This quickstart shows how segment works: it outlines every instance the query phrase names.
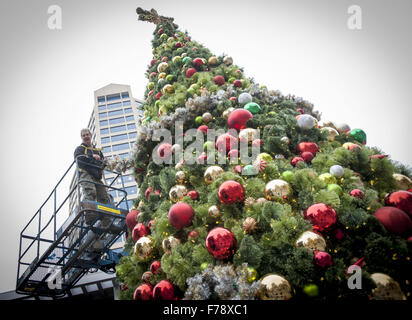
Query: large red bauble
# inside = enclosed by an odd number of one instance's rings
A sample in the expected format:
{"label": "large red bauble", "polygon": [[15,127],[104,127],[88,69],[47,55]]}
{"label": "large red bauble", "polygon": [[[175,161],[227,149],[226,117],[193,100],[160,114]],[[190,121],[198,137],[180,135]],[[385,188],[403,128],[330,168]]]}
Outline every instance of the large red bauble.
{"label": "large red bauble", "polygon": [[219,75],[218,75],[214,77],[213,80],[214,81],[216,85],[220,86],[224,84],[225,82],[225,80],[223,76]]}
{"label": "large red bauble", "polygon": [[352,190],[351,190],[349,194],[354,197],[361,199],[363,199],[365,196],[365,192],[359,189],[354,189]]}
{"label": "large red bauble", "polygon": [[186,77],[190,78],[198,71],[194,68],[189,68],[186,72]]}
{"label": "large red bauble", "polygon": [[227,121],[229,129],[235,129],[239,131],[240,130],[246,128],[246,124],[248,120],[253,118],[253,116],[251,112],[245,109],[236,109],[230,113]]}
{"label": "large red bauble", "polygon": [[157,100],[159,100],[162,95],[163,94],[159,91],[160,92],[156,93],[155,98]]}
{"label": "large red bauble", "polygon": [[143,237],[149,234],[150,232],[150,230],[142,223],[137,223],[133,229],[132,233],[132,237],[135,242],[141,237]]}
{"label": "large red bauble", "polygon": [[240,87],[238,88],[242,87],[242,83],[241,80],[235,80],[233,83],[233,85],[236,87]]}
{"label": "large red bauble", "polygon": [[229,205],[235,203],[240,203],[244,201],[244,196],[245,198],[243,186],[240,183],[233,180],[228,180],[221,184],[218,191],[219,201],[223,204]]}
{"label": "large red bauble", "polygon": [[386,206],[392,206],[402,210],[409,215],[410,218],[412,218],[412,192],[404,191],[403,190],[399,191],[393,192],[386,196],[384,201]]}
{"label": "large red bauble", "polygon": [[161,280],[153,289],[153,299],[160,300],[176,300],[174,286],[167,280]]}
{"label": "large red bauble", "polygon": [[316,251],[318,252],[315,252],[314,260],[316,264],[322,268],[324,268],[329,267],[333,265],[332,258],[330,254],[326,252],[320,251]]}
{"label": "large red bauble", "polygon": [[192,207],[188,204],[184,202],[178,202],[171,207],[168,214],[168,218],[171,224],[177,229],[182,229],[191,225],[194,217],[194,211]]}
{"label": "large red bauble", "polygon": [[205,134],[207,134],[207,133],[209,129],[207,125],[202,125],[198,127],[197,131],[201,131]]}
{"label": "large red bauble", "polygon": [[158,60],[157,59],[153,59],[152,61],[151,59],[150,65],[153,66]]}
{"label": "large red bauble", "polygon": [[310,152],[306,151],[304,152],[302,152],[301,156],[303,160],[307,163],[310,163],[314,157],[314,154]]}
{"label": "large red bauble", "polygon": [[139,286],[135,290],[133,298],[135,300],[151,300],[152,298],[152,286],[149,284],[143,284]]}
{"label": "large red bauble", "polygon": [[319,148],[317,144],[313,142],[302,142],[298,144],[297,148],[298,152],[302,154],[304,152],[311,152],[314,156],[319,150]]}
{"label": "large red bauble", "polygon": [[329,229],[336,223],[337,219],[337,215],[335,210],[327,205],[322,203],[318,203],[310,206],[306,211],[304,217],[307,221],[308,220],[321,232]]}
{"label": "large red bauble", "polygon": [[294,166],[296,166],[299,161],[305,162],[303,161],[305,160],[301,157],[294,157],[291,161],[291,165]]}
{"label": "large red bauble", "polygon": [[195,58],[193,61],[193,62],[195,65],[196,66],[202,66],[204,64],[202,58]]}
{"label": "large red bauble", "polygon": [[160,261],[154,261],[151,265],[150,267],[150,271],[154,274],[156,274],[158,270],[161,266],[161,265]]}
{"label": "large red bauble", "polygon": [[166,160],[171,156],[172,152],[172,145],[168,143],[163,143],[158,147],[157,151],[157,155],[160,159],[165,160]]}
{"label": "large red bauble", "polygon": [[137,217],[140,212],[138,209],[134,209],[136,210],[132,210],[127,214],[126,219],[126,224],[129,230],[133,230],[133,229],[137,223]]}
{"label": "large red bauble", "polygon": [[405,212],[397,208],[393,207],[382,207],[375,211],[374,215],[378,220],[385,228],[388,232],[393,233],[399,235],[405,235],[407,236],[411,234],[412,230],[412,221]]}
{"label": "large red bauble", "polygon": [[199,197],[199,193],[197,191],[193,190],[192,190],[188,192],[188,196],[193,200],[197,200]]}
{"label": "large red bauble", "polygon": [[233,148],[235,148],[236,149],[238,141],[236,137],[233,136],[228,133],[226,133],[219,136],[216,141],[216,147],[219,152],[223,152],[227,153],[228,152]]}
{"label": "large red bauble", "polygon": [[235,237],[233,233],[229,230],[225,228],[221,227],[216,227],[209,232],[206,239],[206,247],[208,251],[215,259],[222,260],[226,260],[231,258],[234,254],[237,248],[237,242]]}

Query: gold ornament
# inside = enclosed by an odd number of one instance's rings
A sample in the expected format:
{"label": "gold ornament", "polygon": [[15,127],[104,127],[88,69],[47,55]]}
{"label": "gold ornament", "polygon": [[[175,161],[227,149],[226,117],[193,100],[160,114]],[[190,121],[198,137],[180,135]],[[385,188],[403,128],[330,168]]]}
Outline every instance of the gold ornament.
{"label": "gold ornament", "polygon": [[318,234],[315,233],[310,231],[306,231],[300,236],[296,242],[297,247],[304,247],[313,251],[317,250],[318,251],[325,251],[326,245],[326,243],[323,237]]}
{"label": "gold ornament", "polygon": [[220,209],[215,205],[214,205],[210,207],[209,206],[208,213],[210,217],[211,215],[211,217],[215,218],[219,217],[220,213]]}
{"label": "gold ornament", "polygon": [[164,79],[166,77],[166,73],[162,72],[158,74],[158,79]]}
{"label": "gold ornament", "polygon": [[162,116],[167,114],[167,108],[165,106],[161,106],[159,109],[158,114],[158,116]]}
{"label": "gold ornament", "polygon": [[212,120],[213,116],[212,117],[211,113],[207,112],[203,114],[202,117],[203,121],[206,123],[207,123]]}
{"label": "gold ornament", "polygon": [[178,170],[182,169],[184,165],[184,163],[185,162],[181,161],[179,162],[175,165],[175,169]]}
{"label": "gold ornament", "polygon": [[394,172],[393,177],[395,180],[399,189],[404,190],[411,190],[412,188],[412,180],[406,176],[401,174],[395,173]]}
{"label": "gold ornament", "polygon": [[232,64],[233,64],[233,61],[232,57],[228,56],[225,56],[223,59],[223,63],[228,66]]}
{"label": "gold ornament", "polygon": [[264,277],[261,281],[262,287],[258,293],[259,298],[263,300],[287,300],[291,298],[291,287],[288,281],[284,278],[278,275],[273,274],[269,274]]}
{"label": "gold ornament", "polygon": [[322,181],[326,184],[336,184],[337,182],[336,178],[332,175],[329,173],[323,173],[317,178]]}
{"label": "gold ornament", "polygon": [[224,111],[222,115],[223,117],[223,118],[227,119],[229,116],[231,112],[235,110],[235,108],[231,107],[230,107]]}
{"label": "gold ornament", "polygon": [[165,253],[170,254],[172,253],[174,248],[181,243],[178,239],[172,236],[169,236],[169,237],[163,240],[162,243],[162,247]]}
{"label": "gold ornament", "polygon": [[246,141],[249,143],[258,138],[259,136],[258,131],[255,129],[251,128],[248,128],[240,130],[239,135],[239,139],[245,141]]}
{"label": "gold ornament", "polygon": [[247,207],[249,207],[256,203],[256,200],[255,199],[251,197],[247,197],[244,202],[244,205]]}
{"label": "gold ornament", "polygon": [[208,60],[208,64],[211,65],[216,65],[218,62],[218,60],[216,56],[211,56]]}
{"label": "gold ornament", "polygon": [[170,84],[166,84],[163,88],[162,90],[163,94],[170,94],[174,93],[174,86]]}
{"label": "gold ornament", "polygon": [[329,127],[325,127],[321,129],[321,132],[326,132],[324,131],[328,132],[328,140],[330,141],[334,141],[336,136],[339,135],[338,131],[336,129]]}
{"label": "gold ornament", "polygon": [[134,253],[138,259],[139,260],[143,262],[145,262],[149,260],[153,249],[153,242],[151,238],[149,237],[140,237],[135,244],[134,249]]}
{"label": "gold ornament", "polygon": [[278,179],[275,179],[266,184],[265,190],[266,196],[267,199],[272,201],[273,200],[277,198],[282,198],[290,193],[290,187],[288,183],[286,181]]}
{"label": "gold ornament", "polygon": [[393,279],[389,276],[385,274],[381,273],[375,273],[371,275],[372,280],[376,283],[376,288],[372,290],[372,295],[374,299],[379,300],[407,300],[401,289],[399,284]]}
{"label": "gold ornament", "polygon": [[255,233],[257,231],[258,227],[258,225],[255,219],[251,217],[249,217],[245,219],[243,223],[243,228],[246,233],[251,234]]}
{"label": "gold ornament", "polygon": [[180,183],[183,183],[185,179],[185,175],[184,171],[177,171],[175,175],[176,180]]}
{"label": "gold ornament", "polygon": [[213,182],[216,178],[224,172],[224,171],[221,167],[217,166],[210,166],[212,167],[208,167],[205,172],[204,175],[205,182],[209,184]]}
{"label": "gold ornament", "polygon": [[157,68],[157,71],[160,73],[164,72],[168,67],[168,63],[167,62],[163,62],[159,64]]}
{"label": "gold ornament", "polygon": [[153,273],[149,271],[147,271],[143,273],[142,278],[141,278],[143,282],[148,283],[150,283],[151,278],[153,277]]}
{"label": "gold ornament", "polygon": [[180,185],[176,185],[170,189],[169,193],[169,197],[172,202],[177,202],[182,199],[185,193],[187,193],[187,190],[185,186]]}
{"label": "gold ornament", "polygon": [[347,142],[343,144],[342,147],[346,149],[347,150],[348,150],[353,147],[355,147],[359,148],[361,147],[357,144],[351,142]]}

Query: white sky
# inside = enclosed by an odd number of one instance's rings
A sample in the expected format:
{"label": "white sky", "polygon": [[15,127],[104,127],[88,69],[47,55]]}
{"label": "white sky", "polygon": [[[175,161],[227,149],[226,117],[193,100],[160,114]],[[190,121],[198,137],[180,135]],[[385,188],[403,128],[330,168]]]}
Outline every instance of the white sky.
{"label": "white sky", "polygon": [[[315,109],[322,112],[322,119],[348,123],[353,128],[361,128],[368,134],[368,146],[378,146],[393,159],[412,166],[410,137],[412,136],[410,96],[412,91],[412,69],[411,22],[408,15],[412,7],[409,1],[328,1],[324,0],[292,1],[159,1],[21,1],[1,2],[0,32],[2,48],[0,54],[0,89],[1,95],[0,134],[2,155],[0,169],[3,182],[1,200],[3,208],[1,216],[0,291],[14,290],[20,231],[39,207],[72,161],[74,148],[80,143],[79,130],[87,125],[93,107],[93,91],[110,83],[130,84],[135,98],[142,98],[148,80],[143,76],[152,57],[151,41],[154,25],[138,21],[135,10],[138,5],[146,9],[154,7],[161,15],[173,16],[181,31],[188,30],[193,40],[200,42],[217,55],[224,53],[231,55],[235,64],[245,69],[245,75],[272,89],[278,89],[284,94],[294,94],[314,103]],[[356,2],[363,10],[363,30],[352,31],[347,28],[348,7]],[[61,5],[63,18],[62,31],[47,29],[48,6],[53,4]]]}

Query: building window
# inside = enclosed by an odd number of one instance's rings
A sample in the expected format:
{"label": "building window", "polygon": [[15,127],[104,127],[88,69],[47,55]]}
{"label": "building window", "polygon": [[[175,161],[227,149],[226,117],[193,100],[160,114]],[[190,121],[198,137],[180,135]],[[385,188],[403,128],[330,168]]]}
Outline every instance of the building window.
{"label": "building window", "polygon": [[106,98],[108,102],[111,101],[117,100],[120,99],[120,94],[112,94],[114,95],[110,95],[106,96]]}
{"label": "building window", "polygon": [[123,106],[130,106],[130,100],[126,100],[128,101],[123,101]]}
{"label": "building window", "polygon": [[136,124],[128,124],[127,126],[128,130],[131,130],[136,129]]}
{"label": "building window", "polygon": [[122,153],[124,154],[119,154],[120,159],[124,159],[129,157],[129,154],[127,153]]}
{"label": "building window", "polygon": [[109,133],[109,129],[107,128],[103,129],[100,129],[100,133],[101,135],[105,135]]}
{"label": "building window", "polygon": [[123,100],[125,98],[129,98],[129,93],[127,92],[123,92],[121,93]]}
{"label": "building window", "polygon": [[127,193],[128,195],[137,194],[137,188],[136,186],[133,186],[129,187],[125,187],[124,189]]}
{"label": "building window", "polygon": [[107,153],[111,152],[111,147],[109,146],[103,148],[103,153]]}
{"label": "building window", "polygon": [[141,103],[136,100],[135,100],[137,107],[142,106],[142,103]]}
{"label": "building window", "polygon": [[132,108],[125,108],[124,111],[125,114],[133,113]]}
{"label": "building window", "polygon": [[108,113],[109,117],[112,116],[123,115],[123,110],[117,110],[115,111],[109,111]]}
{"label": "building window", "polygon": [[117,197],[117,192],[114,190],[112,190],[108,192],[113,198],[113,199]]}
{"label": "building window", "polygon": [[108,104],[107,107],[109,109],[113,109],[122,107],[122,106],[121,102],[116,103]]}
{"label": "building window", "polygon": [[130,133],[129,134],[129,138],[131,139],[135,139],[137,134],[136,132],[132,132]]}
{"label": "building window", "polygon": [[108,137],[103,137],[105,138],[101,138],[101,143],[104,144],[109,143],[110,142],[110,138]]}
{"label": "building window", "polygon": [[108,125],[108,121],[106,120],[101,120],[100,122],[100,126],[107,126]]}
{"label": "building window", "polygon": [[113,151],[117,151],[129,149],[130,147],[129,148],[129,143],[122,143],[124,144],[113,145]]}
{"label": "building window", "polygon": [[108,179],[104,179],[106,180],[106,184],[109,185],[111,184],[114,178],[106,178]]}
{"label": "building window", "polygon": [[103,96],[99,96],[98,99],[98,103],[102,103],[105,102],[105,97]]}
{"label": "building window", "polygon": [[101,112],[100,114],[99,112],[99,117],[100,119],[104,119],[107,118],[107,113],[105,112]]}
{"label": "building window", "polygon": [[122,177],[124,178],[123,179],[124,183],[126,183],[133,182],[134,180],[134,179],[133,175],[126,175]]}
{"label": "building window", "polygon": [[101,111],[107,110],[106,109],[106,105],[100,105],[99,107],[98,105],[98,110]]}
{"label": "building window", "polygon": [[119,132],[124,131],[126,130],[126,126],[124,125],[121,126],[111,127],[110,132],[111,130],[111,133]]}
{"label": "building window", "polygon": [[133,115],[131,116],[127,116],[126,118],[126,122],[130,121],[134,121],[134,116]]}
{"label": "building window", "polygon": [[128,139],[127,134],[121,134],[123,135],[118,135],[112,136],[111,140],[113,141],[111,142],[114,142],[127,139],[127,137]]}
{"label": "building window", "polygon": [[123,117],[119,118],[110,119],[109,122],[111,125],[114,124],[124,123],[125,121]]}

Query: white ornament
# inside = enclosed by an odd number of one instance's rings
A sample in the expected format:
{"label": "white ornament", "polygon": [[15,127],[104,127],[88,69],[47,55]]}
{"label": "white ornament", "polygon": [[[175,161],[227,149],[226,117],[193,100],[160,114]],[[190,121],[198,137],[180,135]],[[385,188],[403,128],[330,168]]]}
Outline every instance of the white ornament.
{"label": "white ornament", "polygon": [[304,247],[313,251],[315,250],[320,251],[325,251],[326,245],[326,243],[323,237],[315,233],[310,231],[305,231],[299,238],[296,242],[296,245],[300,247]]}
{"label": "white ornament", "polygon": [[250,102],[252,102],[252,97],[249,93],[245,92],[243,93],[241,93],[238,97],[238,101],[240,105],[244,105]]}
{"label": "white ornament", "polygon": [[344,123],[339,123],[341,124],[336,124],[335,126],[339,133],[345,133],[350,131],[351,129],[349,125]]}
{"label": "white ornament", "polygon": [[316,119],[312,116],[308,114],[304,114],[299,117],[298,122],[299,127],[303,129],[310,129],[314,127],[316,123]]}
{"label": "white ornament", "polygon": [[330,167],[330,172],[329,170],[330,174],[331,174],[336,177],[342,177],[344,174],[344,168],[342,166],[338,165],[334,165]]}

